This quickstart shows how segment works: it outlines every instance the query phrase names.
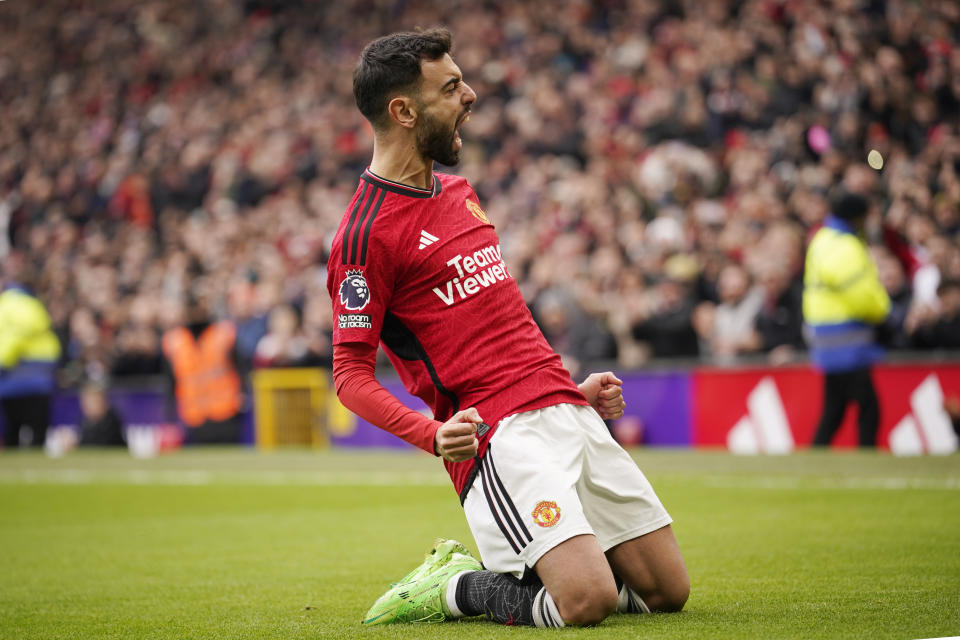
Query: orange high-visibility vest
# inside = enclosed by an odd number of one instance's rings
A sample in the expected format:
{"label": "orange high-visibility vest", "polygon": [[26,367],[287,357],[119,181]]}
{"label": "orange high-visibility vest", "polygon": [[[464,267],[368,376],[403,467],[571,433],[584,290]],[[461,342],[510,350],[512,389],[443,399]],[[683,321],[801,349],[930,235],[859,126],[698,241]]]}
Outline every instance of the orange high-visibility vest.
{"label": "orange high-visibility vest", "polygon": [[229,322],[220,322],[210,325],[196,340],[188,329],[182,327],[169,330],[163,336],[163,350],[173,369],[178,410],[181,419],[187,426],[198,427],[208,420],[217,421],[226,420],[236,415],[242,407],[241,383],[231,360],[231,354],[235,341],[235,326]]}

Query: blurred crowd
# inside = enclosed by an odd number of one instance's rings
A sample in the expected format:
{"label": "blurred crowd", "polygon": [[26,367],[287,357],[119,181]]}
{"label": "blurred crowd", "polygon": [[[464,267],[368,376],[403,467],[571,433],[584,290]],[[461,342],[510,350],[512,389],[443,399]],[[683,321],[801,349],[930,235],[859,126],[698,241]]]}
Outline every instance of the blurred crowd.
{"label": "blurred crowd", "polygon": [[64,380],[159,373],[161,333],[198,313],[235,322],[241,367],[330,363],[331,319],[324,264],[334,231],[373,149],[371,131],[354,106],[350,73],[364,43],[393,30],[445,23],[454,33],[454,58],[478,96],[457,171],[470,179],[501,238],[503,254],[545,334],[575,374],[585,362],[616,359],[621,367],[638,367],[652,358],[685,357],[724,362],[752,353],[779,364],[803,357],[801,301],[804,244],[829,212],[829,195],[840,185],[871,198],[869,241],[895,308],[883,329],[883,343],[894,349],[960,349],[960,4],[953,1],[787,0],[712,1],[562,0],[549,4],[524,0],[283,2],[266,0],[52,0],[0,3],[0,248],[8,276],[31,284],[48,307],[64,347]]}

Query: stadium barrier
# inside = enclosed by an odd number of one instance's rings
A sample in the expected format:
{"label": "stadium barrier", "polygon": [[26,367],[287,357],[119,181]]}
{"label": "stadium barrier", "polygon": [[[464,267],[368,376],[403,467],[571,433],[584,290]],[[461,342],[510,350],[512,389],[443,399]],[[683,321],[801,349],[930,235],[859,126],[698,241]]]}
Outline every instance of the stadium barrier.
{"label": "stadium barrier", "polygon": [[[788,453],[812,442],[821,411],[823,394],[821,375],[808,366],[776,369],[757,369],[731,370],[703,369],[692,372],[690,383],[691,402],[690,443],[694,446],[724,446],[737,453]],[[881,418],[878,435],[878,446],[903,455],[924,453],[947,454],[957,450],[957,436],[945,406],[947,401],[960,402],[960,364],[929,364],[889,363],[874,368],[873,377],[880,405]],[[841,428],[834,439],[834,446],[855,447],[857,442],[856,407],[849,407]]]}
{"label": "stadium barrier", "polygon": [[[821,375],[806,364],[777,367],[754,365],[729,367],[695,366],[668,366],[621,374],[628,411],[610,426],[624,444],[672,447],[724,447],[738,453],[785,453],[810,446],[822,406]],[[282,445],[411,448],[408,444],[358,418],[340,404],[330,386],[328,372],[317,369],[270,369],[256,372],[252,378],[252,406],[247,409],[243,442],[266,448]],[[946,406],[960,412],[960,360],[942,361],[905,360],[879,364],[873,372],[882,414],[877,446],[898,454],[949,453],[957,449],[957,437]],[[172,405],[162,384],[155,381],[136,387],[116,387],[110,391],[111,403],[128,425],[162,425],[172,422]],[[76,391],[60,391],[54,399],[51,425],[79,425],[82,419]],[[856,446],[856,409],[851,407],[834,441],[836,447]],[[407,393],[398,379],[384,376],[383,385],[413,409],[429,414],[423,402]]]}
{"label": "stadium barrier", "polygon": [[[767,366],[667,368],[621,374],[627,407],[625,415],[610,426],[623,444],[671,447],[725,447],[737,453],[788,453],[811,444],[822,406],[821,374],[806,364],[780,367]],[[957,449],[957,437],[944,404],[951,402],[960,409],[960,362],[893,362],[877,366],[873,373],[882,412],[877,445],[898,454],[949,453]],[[354,427],[333,440],[336,446],[408,446],[402,442],[356,417]],[[856,446],[856,409],[850,407],[833,445],[847,448]],[[428,412],[424,404],[406,392],[399,381],[387,380],[384,385],[413,409]]]}

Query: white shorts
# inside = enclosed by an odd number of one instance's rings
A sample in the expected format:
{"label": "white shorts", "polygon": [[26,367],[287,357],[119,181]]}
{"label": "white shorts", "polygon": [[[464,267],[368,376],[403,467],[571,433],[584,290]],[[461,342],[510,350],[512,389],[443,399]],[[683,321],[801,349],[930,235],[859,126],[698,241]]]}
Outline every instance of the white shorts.
{"label": "white shorts", "polygon": [[614,440],[599,415],[591,407],[561,404],[510,416],[501,421],[480,464],[480,469],[464,502],[465,514],[486,568],[499,573],[510,573],[520,578],[548,551],[569,538],[584,534],[595,534],[604,552],[623,542],[661,528],[672,522],[650,484],[633,460]]}

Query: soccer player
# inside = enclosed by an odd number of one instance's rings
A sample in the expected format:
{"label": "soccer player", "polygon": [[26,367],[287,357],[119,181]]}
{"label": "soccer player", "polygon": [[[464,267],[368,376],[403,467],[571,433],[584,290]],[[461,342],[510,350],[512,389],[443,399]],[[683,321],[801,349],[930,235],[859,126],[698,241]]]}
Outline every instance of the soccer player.
{"label": "soccer player", "polygon": [[[375,130],[374,153],[335,236],[328,268],[328,287],[334,304],[334,382],[341,402],[366,420],[443,459],[457,491],[484,563],[483,568],[459,542],[440,541],[424,562],[379,599],[365,617],[367,625],[485,615],[501,623],[550,627],[597,624],[613,612],[678,611],[689,596],[689,578],[666,512],[644,475],[611,437],[602,421],[623,415],[622,383],[610,372],[592,374],[578,387],[539,331],[502,256],[495,230],[465,178],[433,172],[434,162],[456,166],[462,145],[459,129],[468,119],[476,97],[451,57],[451,34],[444,28],[397,33],[372,41],[363,51],[352,78],[357,106]],[[431,406],[435,420],[408,409],[374,378],[377,345],[381,344],[408,389]]]}

